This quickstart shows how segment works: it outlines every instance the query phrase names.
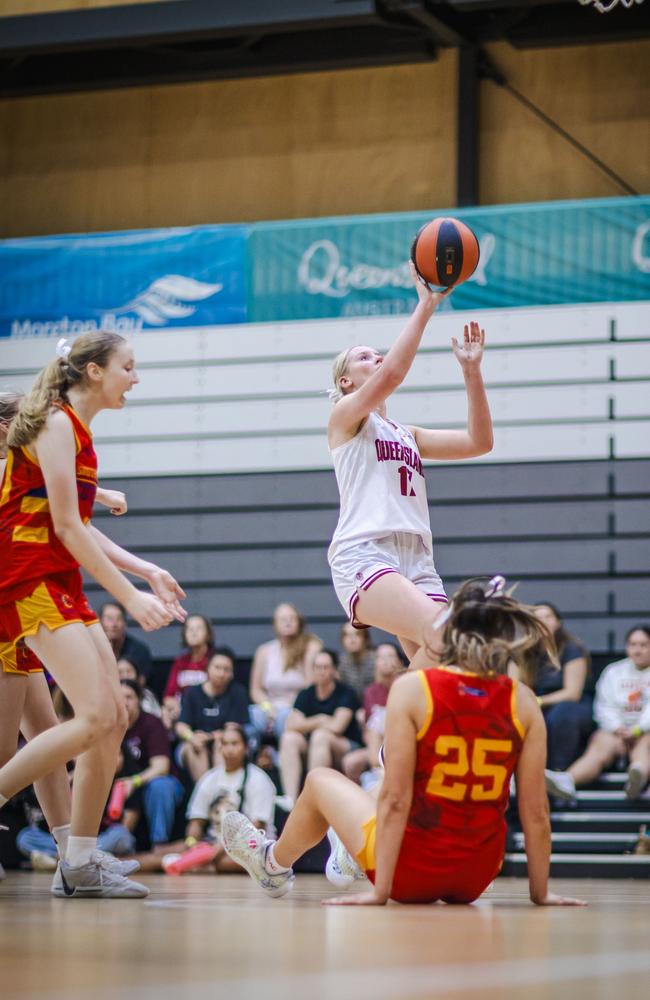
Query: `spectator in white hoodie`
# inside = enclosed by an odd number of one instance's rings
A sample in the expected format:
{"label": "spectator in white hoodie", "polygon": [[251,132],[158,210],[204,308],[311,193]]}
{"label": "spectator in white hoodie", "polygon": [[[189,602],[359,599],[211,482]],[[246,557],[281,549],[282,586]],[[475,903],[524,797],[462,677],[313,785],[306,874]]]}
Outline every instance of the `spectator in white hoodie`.
{"label": "spectator in white hoodie", "polygon": [[573,798],[577,786],[588,784],[596,778],[619,757],[629,757],[628,775],[625,791],[628,798],[633,799],[639,796],[650,779],[650,625],[638,625],[629,630],[626,637],[626,658],[612,663],[606,667],[597,683],[594,707],[594,717],[598,728],[591,738],[585,753],[565,771],[546,771],[547,787],[550,794],[564,798]]}

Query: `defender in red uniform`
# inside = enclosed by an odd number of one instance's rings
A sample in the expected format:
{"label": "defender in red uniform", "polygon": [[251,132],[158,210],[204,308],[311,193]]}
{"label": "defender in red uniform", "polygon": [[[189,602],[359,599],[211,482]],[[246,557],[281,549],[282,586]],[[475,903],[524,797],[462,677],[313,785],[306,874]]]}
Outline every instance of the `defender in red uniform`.
{"label": "defender in red uniform", "polygon": [[[0,771],[0,807],[18,791],[76,757],[70,837],[53,892],[68,896],[146,896],[146,888],[130,882],[95,850],[97,831],[112,779],[115,758],[126,724],[113,652],[82,591],[80,566],[125,606],[146,631],[186,617],[177,600],[184,593],[169,574],[118,547],[89,523],[97,485],[97,467],[89,425],[100,410],[122,408],[125,393],[138,382],[132,349],[124,339],[112,333],[83,334],[70,347],[60,342],[58,356],[40,373],[31,392],[23,399],[8,432],[9,453],[0,493],[0,545],[3,555],[0,571],[0,641],[4,665],[24,673],[29,660],[24,647],[44,663],[72,704],[75,718],[35,735]],[[155,593],[139,592],[120,570],[145,578]]]}
{"label": "defender in red uniform", "polygon": [[332,827],[333,854],[328,863],[328,877],[339,884],[365,873],[374,885],[372,891],[328,901],[350,905],[383,905],[390,899],[405,903],[469,903],[481,895],[500,870],[505,848],[505,813],[512,774],[517,776],[519,809],[526,841],[531,901],[542,906],[579,903],[548,892],[550,829],[544,774],[546,739],[543,717],[532,692],[506,676],[508,660],[520,661],[540,640],[550,647],[550,636],[532,611],[506,595],[501,577],[487,583],[468,581],[454,597],[444,619],[442,667],[406,673],[392,685],[387,707],[384,780],[378,802],[339,773],[322,768],[312,771],[277,843],[268,841],[238,813],[227,814],[223,822],[224,845],[272,897],[286,894],[293,880],[291,865]]}

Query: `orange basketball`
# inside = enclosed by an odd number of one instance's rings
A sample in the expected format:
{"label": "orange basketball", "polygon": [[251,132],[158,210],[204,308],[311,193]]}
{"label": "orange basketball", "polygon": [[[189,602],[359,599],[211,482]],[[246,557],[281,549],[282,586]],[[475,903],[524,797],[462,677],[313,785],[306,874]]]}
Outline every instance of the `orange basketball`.
{"label": "orange basketball", "polygon": [[475,271],[479,261],[480,253],[478,239],[469,227],[459,220],[445,217],[437,217],[422,227],[415,237],[411,249],[411,258],[419,275],[430,285],[449,287],[457,285],[467,280]]}

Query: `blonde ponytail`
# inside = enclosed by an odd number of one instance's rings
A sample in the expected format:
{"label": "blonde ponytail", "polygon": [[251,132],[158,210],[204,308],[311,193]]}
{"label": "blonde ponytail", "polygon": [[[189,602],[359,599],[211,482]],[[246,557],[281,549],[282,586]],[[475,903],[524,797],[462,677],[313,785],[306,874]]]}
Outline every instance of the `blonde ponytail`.
{"label": "blonde ponytail", "polygon": [[[512,589],[508,592],[502,587],[495,591],[492,582],[500,578],[468,580],[454,595],[447,610],[441,616],[444,627],[442,638],[443,644],[440,661],[443,665],[457,665],[482,675],[506,674],[511,660],[517,665],[526,684],[530,681],[535,656],[541,648],[545,650],[552,663],[558,667],[557,655],[552,635],[536,614],[533,607],[520,603],[512,597]],[[431,644],[438,630],[435,623],[425,644],[428,654],[435,658],[434,649]]]}
{"label": "blonde ponytail", "polygon": [[101,368],[105,368],[112,354],[125,339],[114,333],[99,331],[81,335],[75,341],[66,356],[57,356],[38,375],[30,392],[25,395],[9,430],[8,443],[10,447],[20,447],[28,445],[36,438],[44,426],[53,404],[57,402],[68,402],[68,389],[85,382],[87,365],[94,362]]}

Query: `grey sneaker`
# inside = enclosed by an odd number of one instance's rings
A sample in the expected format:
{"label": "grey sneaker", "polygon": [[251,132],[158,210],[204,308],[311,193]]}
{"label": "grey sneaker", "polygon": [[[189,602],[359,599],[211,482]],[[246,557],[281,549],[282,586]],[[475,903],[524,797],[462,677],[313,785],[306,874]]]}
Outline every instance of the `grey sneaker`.
{"label": "grey sneaker", "polygon": [[646,783],[645,775],[638,764],[632,764],[627,771],[627,781],[625,787],[625,794],[628,799],[635,799],[640,796]]}
{"label": "grey sneaker", "polygon": [[325,873],[326,877],[330,883],[338,888],[347,888],[356,880],[364,880],[366,876],[346,848],[334,830],[331,826],[326,834],[331,847],[330,855],[326,864]]}
{"label": "grey sneaker", "polygon": [[[125,877],[139,870],[140,864],[134,859],[126,861],[121,861],[113,856],[97,849],[92,856],[92,861],[108,872],[116,876]],[[66,893],[61,875],[61,862],[58,862],[51,887],[51,894],[60,898],[64,897],[69,894]]]}
{"label": "grey sneaker", "polygon": [[574,780],[568,773],[561,771],[552,771],[545,768],[546,789],[550,796],[567,800],[574,800],[576,796],[576,788]]}
{"label": "grey sneaker", "polygon": [[292,870],[273,875],[268,873],[265,863],[267,852],[273,841],[266,838],[264,831],[258,829],[241,813],[232,811],[226,814],[222,821],[222,840],[226,851],[233,860],[240,864],[268,895],[274,898],[280,898],[291,890],[295,877]]}
{"label": "grey sneaker", "polygon": [[147,887],[108,869],[96,861],[92,861],[88,864],[75,868],[62,861],[57,868],[51,891],[53,895],[66,898],[144,898],[150,893]]}

